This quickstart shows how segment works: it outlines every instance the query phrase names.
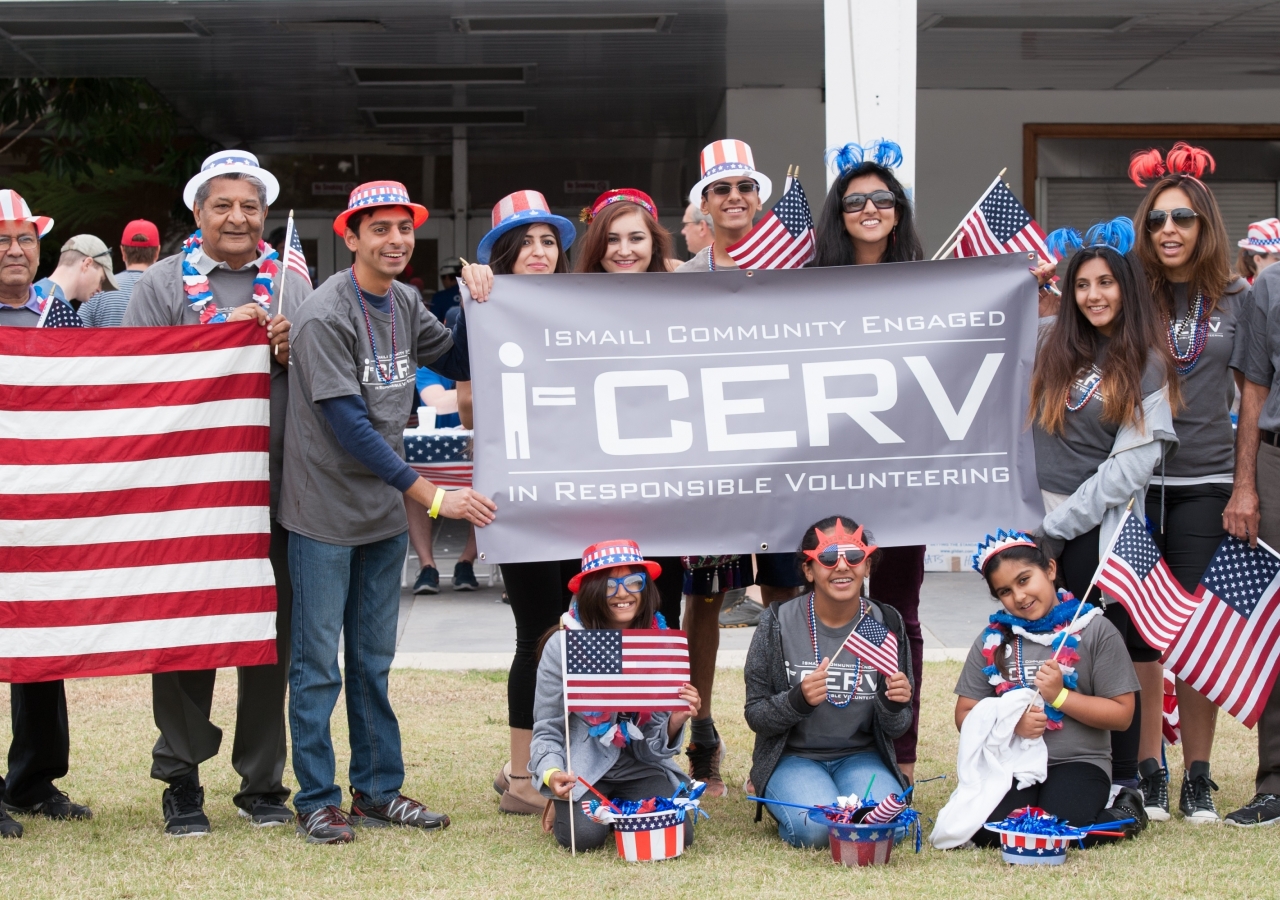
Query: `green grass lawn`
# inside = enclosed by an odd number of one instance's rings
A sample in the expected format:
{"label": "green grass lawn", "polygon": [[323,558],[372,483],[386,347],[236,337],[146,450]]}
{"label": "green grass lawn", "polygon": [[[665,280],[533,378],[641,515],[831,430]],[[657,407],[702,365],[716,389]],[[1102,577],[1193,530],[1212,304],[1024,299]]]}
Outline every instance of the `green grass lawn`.
{"label": "green grass lawn", "polygon": [[[201,772],[214,833],[203,839],[174,840],[162,835],[159,784],[148,777],[154,731],[146,677],[68,682],[73,771],[61,784],[77,801],[90,803],[96,815],[90,823],[54,823],[25,818],[26,837],[0,844],[0,871],[7,896],[120,898],[323,897],[561,897],[682,896],[712,898],[863,896],[880,898],[1133,897],[1276,897],[1280,829],[1193,828],[1176,817],[1126,845],[1074,853],[1062,868],[1029,871],[1004,865],[995,851],[907,852],[899,846],[889,866],[858,870],[835,867],[826,851],[796,851],[783,844],[766,821],[756,824],[740,789],[749,767],[751,739],[741,716],[743,689],[740,671],[721,670],[716,689],[716,719],[729,747],[725,776],[734,789],[731,797],[705,803],[712,820],[699,824],[696,844],[680,860],[646,865],[623,864],[610,848],[572,860],[531,818],[500,815],[490,781],[506,755],[505,672],[450,673],[396,670],[390,685],[403,730],[408,794],[452,815],[452,827],[436,835],[397,830],[361,834],[347,847],[306,846],[290,827],[255,831],[239,819],[230,800],[238,782],[229,764],[235,693],[233,673],[220,675],[214,718],[227,729],[222,753]],[[952,771],[957,740],[950,716],[957,663],[927,664],[919,778]],[[1214,759],[1220,810],[1232,810],[1252,795],[1255,735],[1223,716]],[[937,781],[921,787],[918,804],[926,816],[937,812],[951,789]],[[341,773],[346,763],[345,717],[340,709],[333,722]],[[1181,775],[1180,753],[1171,750],[1175,798]],[[0,717],[8,723],[6,691]]]}

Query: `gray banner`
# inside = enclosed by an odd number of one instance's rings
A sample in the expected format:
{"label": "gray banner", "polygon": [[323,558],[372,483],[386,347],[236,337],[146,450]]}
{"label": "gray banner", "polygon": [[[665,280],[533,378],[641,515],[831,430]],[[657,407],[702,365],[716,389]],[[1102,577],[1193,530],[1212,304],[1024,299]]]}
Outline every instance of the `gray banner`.
{"label": "gray banner", "polygon": [[1036,295],[1025,255],[987,258],[793,271],[741,271],[683,275],[498,277],[489,303],[467,302],[475,409],[475,487],[498,503],[497,521],[479,532],[479,546],[489,561],[514,562],[577,557],[589,543],[615,537],[635,538],[648,556],[793,551],[809,523],[839,512],[867,525],[882,546],[976,540],[999,526],[1033,526],[1043,516],[1029,431],[1024,428],[1036,329]]}

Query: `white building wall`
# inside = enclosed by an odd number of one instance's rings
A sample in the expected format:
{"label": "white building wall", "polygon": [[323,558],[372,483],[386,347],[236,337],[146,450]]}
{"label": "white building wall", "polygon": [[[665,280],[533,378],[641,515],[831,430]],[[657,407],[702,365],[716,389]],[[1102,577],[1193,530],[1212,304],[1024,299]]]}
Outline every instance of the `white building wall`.
{"label": "white building wall", "polygon": [[770,205],[779,197],[788,165],[800,165],[801,181],[815,213],[821,204],[826,185],[823,169],[824,110],[821,90],[814,88],[731,88],[726,91],[725,110],[725,136],[745,141],[751,146],[756,165],[774,183],[774,192],[766,206]]}

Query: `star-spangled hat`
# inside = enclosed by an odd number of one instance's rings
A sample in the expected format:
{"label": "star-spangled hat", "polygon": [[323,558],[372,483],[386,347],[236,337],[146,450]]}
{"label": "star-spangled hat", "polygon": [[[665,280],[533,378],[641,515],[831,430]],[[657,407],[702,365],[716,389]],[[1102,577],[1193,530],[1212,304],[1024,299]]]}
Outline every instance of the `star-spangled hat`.
{"label": "star-spangled hat", "polygon": [[402,183],[394,181],[375,181],[358,185],[349,196],[348,208],[336,217],[333,224],[333,231],[340,236],[344,235],[349,217],[359,210],[380,207],[400,206],[412,210],[414,228],[420,227],[428,218],[429,213],[426,207],[411,201],[407,189]]}
{"label": "star-spangled hat", "polygon": [[2,189],[0,193],[0,221],[11,221],[28,222],[34,225],[39,237],[45,237],[53,227],[54,220],[45,216],[34,216],[25,200],[16,191],[9,189]]}
{"label": "star-spangled hat", "polygon": [[744,176],[757,182],[759,186],[759,198],[762,204],[769,199],[772,188],[771,180],[755,168],[751,147],[743,141],[732,139],[714,141],[705,147],[700,154],[700,169],[702,177],[689,192],[689,201],[695,205],[701,202],[703,190],[715,181],[736,176]]}
{"label": "star-spangled hat", "polygon": [[1237,243],[1239,247],[1261,254],[1267,254],[1280,253],[1280,219],[1274,217],[1248,224],[1248,236]]}
{"label": "star-spangled hat", "polygon": [[644,566],[651,580],[658,578],[662,570],[657,562],[645,560],[636,542],[625,539],[616,539],[593,544],[584,550],[582,558],[582,571],[570,579],[568,586],[571,592],[577,593],[583,578],[588,574],[622,566]]}
{"label": "star-spangled hat", "polygon": [[275,176],[261,166],[257,158],[253,153],[242,150],[223,150],[211,154],[202,164],[201,171],[190,179],[184,189],[183,200],[188,209],[194,208],[196,193],[200,186],[217,177],[237,173],[251,176],[262,182],[266,188],[267,205],[274,203],[279,194],[279,184]]}
{"label": "star-spangled hat", "polygon": [[1026,546],[1033,547],[1037,546],[1032,536],[1025,532],[1014,529],[1007,531],[1000,529],[995,536],[988,534],[985,541],[978,544],[976,553],[972,558],[972,568],[980,574],[985,574],[985,567],[992,557],[1001,552],[1015,546]]}
{"label": "star-spangled hat", "polygon": [[554,226],[559,234],[562,253],[570,247],[576,237],[576,228],[569,219],[552,213],[545,198],[539,191],[521,190],[505,196],[492,208],[491,229],[480,241],[477,251],[477,262],[484,264],[489,264],[494,245],[502,235],[518,227],[540,223]]}

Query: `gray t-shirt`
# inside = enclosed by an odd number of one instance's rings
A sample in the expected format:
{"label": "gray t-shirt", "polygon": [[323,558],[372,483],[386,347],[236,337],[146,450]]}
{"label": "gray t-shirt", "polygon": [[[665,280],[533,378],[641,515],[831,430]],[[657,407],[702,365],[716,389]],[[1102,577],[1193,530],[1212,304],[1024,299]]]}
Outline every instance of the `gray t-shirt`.
{"label": "gray t-shirt", "polygon": [[[452,333],[403,285],[392,283],[396,330],[394,359],[392,353],[391,316],[369,306],[367,323],[346,268],[321,284],[301,308],[291,330],[290,395],[284,449],[285,464],[278,519],[288,529],[319,541],[344,546],[356,546],[396,536],[407,529],[403,495],[342,449],[318,402],[326,399],[356,395],[364,399],[372,426],[401,458],[405,457],[403,430],[413,408],[417,367],[431,364],[453,347]],[[367,329],[373,330],[380,367],[375,365]],[[391,381],[381,380],[389,371]]]}
{"label": "gray t-shirt", "polygon": [[[830,628],[815,617],[819,654],[815,660],[810,630],[809,599],[803,595],[777,608],[785,664],[789,684],[794,687],[816,668],[822,658],[835,658],[828,670],[828,697],[842,704],[853,694],[853,700],[843,709],[825,700],[793,727],[788,734],[785,752],[815,760],[838,759],[858,752],[875,749],[874,730],[874,702],[881,675],[867,663],[858,664],[858,658],[847,650],[835,655],[856,623],[857,618],[838,628]],[[869,614],[882,623],[883,616],[875,604],[869,604]]]}
{"label": "gray t-shirt", "polygon": [[1267,387],[1269,392],[1259,418],[1258,427],[1270,431],[1280,431],[1280,266],[1274,265],[1264,270],[1255,279],[1250,291],[1249,336],[1243,373],[1250,382]]}
{"label": "gray t-shirt", "polygon": [[33,328],[37,327],[39,320],[39,314],[27,306],[17,307],[12,307],[5,304],[0,304],[0,326],[21,327],[28,327]]}
{"label": "gray t-shirt", "polygon": [[[1033,425],[1033,437],[1039,486],[1042,490],[1070,495],[1094,474],[1098,468],[1109,456],[1121,424],[1102,419],[1105,381],[1088,403],[1076,411],[1067,410],[1063,432],[1059,435],[1050,434],[1041,427],[1038,421]],[[1164,360],[1154,348],[1149,354],[1141,383],[1141,393],[1144,398],[1160,390],[1165,382]],[[1091,373],[1083,373],[1072,386],[1070,393],[1072,405],[1078,404],[1086,392]],[[1109,342],[1104,336],[1100,340],[1096,366],[1099,371],[1105,359]]]}
{"label": "gray t-shirt", "polygon": [[677,272],[706,272],[710,271],[709,255],[713,250],[713,246],[709,246],[699,251],[690,259],[680,264],[674,271]]}
{"label": "gray t-shirt", "polygon": [[[1141,689],[1136,674],[1123,640],[1114,626],[1100,615],[1096,615],[1080,632],[1077,650],[1080,656],[1075,666],[1078,677],[1077,691],[1085,695],[1109,698]],[[1088,762],[1098,766],[1111,775],[1111,732],[1085,725],[1065,714],[1061,730],[1045,730],[1044,735],[1050,765],[1071,762]],[[996,696],[995,687],[983,671],[986,662],[982,654],[984,638],[980,634],[971,647],[954,692],[960,696],[980,700]],[[1024,639],[1022,645],[1023,668],[1021,681],[1034,690],[1034,676],[1044,661],[1053,657],[1053,651],[1049,647]],[[1014,681],[1018,681],[1013,661],[1015,644],[1005,644],[1004,649],[1009,662],[1005,669]]]}
{"label": "gray t-shirt", "polygon": [[[187,301],[182,278],[182,253],[161,260],[144,272],[133,288],[122,326],[155,326],[200,325],[200,315]],[[271,353],[270,372],[270,506],[273,517],[277,511],[282,474],[285,415],[288,399],[288,372]],[[214,303],[220,311],[227,312],[252,302],[253,283],[258,268],[252,264],[235,271],[223,265],[216,266],[207,273]],[[294,272],[287,272],[283,309],[280,305],[280,275],[276,280],[272,301],[271,315],[282,314],[292,322],[294,312],[310,292],[307,282]]]}
{"label": "gray t-shirt", "polygon": [[[1174,415],[1174,425],[1179,441],[1179,451],[1166,462],[1164,482],[1171,485],[1231,483],[1234,466],[1234,431],[1229,412],[1236,396],[1233,369],[1243,368],[1246,343],[1243,330],[1240,341],[1236,339],[1238,324],[1247,308],[1246,284],[1241,278],[1219,301],[1209,320],[1209,334],[1204,348],[1194,368],[1180,379],[1182,406]],[[1174,323],[1182,323],[1190,307],[1187,284],[1174,285]],[[1187,352],[1188,335],[1178,341],[1179,352]],[[1161,477],[1158,467],[1153,482],[1159,484]]]}

